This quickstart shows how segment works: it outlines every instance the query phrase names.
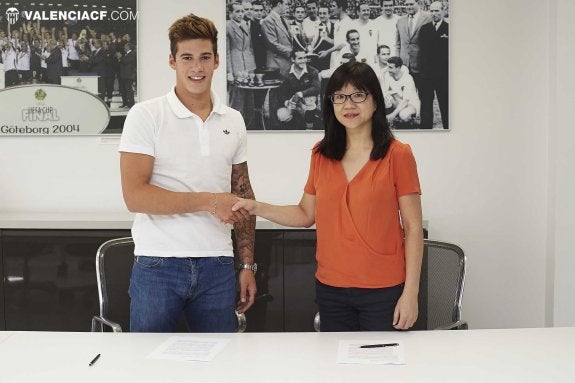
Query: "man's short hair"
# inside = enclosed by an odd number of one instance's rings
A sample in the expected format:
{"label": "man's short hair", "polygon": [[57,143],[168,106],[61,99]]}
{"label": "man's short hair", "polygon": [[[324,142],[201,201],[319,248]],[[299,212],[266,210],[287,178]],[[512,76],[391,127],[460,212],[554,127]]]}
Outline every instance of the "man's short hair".
{"label": "man's short hair", "polygon": [[394,68],[400,68],[403,64],[403,62],[401,58],[397,56],[393,56],[389,58],[388,58],[387,62],[388,64],[392,64],[396,67]]}
{"label": "man's short hair", "polygon": [[389,46],[385,45],[378,45],[377,48],[377,54],[379,55],[382,49],[388,49],[391,53],[391,50]]}
{"label": "man's short hair", "polygon": [[[441,6],[440,10],[445,11],[446,9],[446,5],[443,1],[439,0],[433,0],[429,5],[430,8],[432,4],[437,3]],[[429,7],[428,10],[429,12]]]}
{"label": "man's short hair", "polygon": [[355,33],[359,34],[358,30],[354,29],[351,29],[346,32],[346,40],[349,40],[349,37],[351,33]]}
{"label": "man's short hair", "polygon": [[279,3],[283,3],[283,0],[268,0],[269,5],[273,8],[277,6]]}
{"label": "man's short hair", "polygon": [[338,8],[344,10],[345,12],[348,6],[348,0],[333,0],[331,1],[335,2]]}
{"label": "man's short hair", "polygon": [[243,6],[241,1],[234,1],[229,3],[228,4],[228,11],[229,13],[233,13],[234,9],[234,6]]}
{"label": "man's short hair", "polygon": [[301,52],[303,52],[305,55],[306,53],[305,49],[304,49],[300,47],[293,47],[295,48],[291,51],[290,56],[291,59],[295,60],[296,56],[296,53]]}
{"label": "man's short hair", "polygon": [[358,2],[356,7],[357,11],[359,11],[361,6],[364,5],[366,5],[370,7],[371,10],[371,6],[370,3],[369,3],[364,0]]}
{"label": "man's short hair", "polygon": [[169,28],[170,50],[173,57],[175,58],[177,50],[177,44],[182,41],[193,39],[206,39],[211,41],[214,55],[217,55],[217,36],[218,32],[213,22],[208,19],[199,17],[193,14],[190,14],[175,21]]}

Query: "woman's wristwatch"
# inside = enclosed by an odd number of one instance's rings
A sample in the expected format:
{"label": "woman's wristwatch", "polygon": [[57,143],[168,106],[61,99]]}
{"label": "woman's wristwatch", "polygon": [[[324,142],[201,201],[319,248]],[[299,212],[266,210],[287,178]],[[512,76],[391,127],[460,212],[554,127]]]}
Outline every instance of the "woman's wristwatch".
{"label": "woman's wristwatch", "polygon": [[255,276],[257,269],[257,265],[256,263],[250,264],[240,263],[239,268],[240,270],[245,269],[251,270],[254,274]]}

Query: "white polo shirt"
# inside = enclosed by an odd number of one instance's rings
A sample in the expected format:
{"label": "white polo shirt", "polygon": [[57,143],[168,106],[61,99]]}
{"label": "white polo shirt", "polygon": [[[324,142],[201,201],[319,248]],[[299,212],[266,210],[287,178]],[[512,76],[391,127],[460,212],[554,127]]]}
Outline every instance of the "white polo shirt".
{"label": "white polo shirt", "polygon": [[[215,92],[211,93],[213,110],[205,122],[182,104],[173,89],[167,95],[136,104],[130,109],[125,122],[119,148],[120,152],[140,153],[155,157],[150,183],[168,190],[183,192],[231,192],[231,165],[245,162],[247,158],[247,140],[245,123],[239,112],[222,104]],[[171,215],[153,215],[137,213],[132,228],[136,255],[167,257],[192,257],[233,256],[231,227],[222,223],[208,212]]]}

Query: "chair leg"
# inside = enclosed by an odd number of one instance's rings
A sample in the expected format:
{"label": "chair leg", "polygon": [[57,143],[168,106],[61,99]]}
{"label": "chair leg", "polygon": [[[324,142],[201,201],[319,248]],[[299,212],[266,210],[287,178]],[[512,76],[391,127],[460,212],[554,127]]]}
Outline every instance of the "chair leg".
{"label": "chair leg", "polygon": [[91,332],[102,332],[102,324],[94,317],[93,316],[91,323]]}
{"label": "chair leg", "polygon": [[236,310],[236,315],[238,323],[238,327],[237,332],[239,333],[244,333],[247,327],[247,322],[246,317],[244,313],[238,313]]}
{"label": "chair leg", "polygon": [[316,332],[320,332],[320,316],[319,312],[315,314],[314,319],[314,323],[313,321],[314,328]]}

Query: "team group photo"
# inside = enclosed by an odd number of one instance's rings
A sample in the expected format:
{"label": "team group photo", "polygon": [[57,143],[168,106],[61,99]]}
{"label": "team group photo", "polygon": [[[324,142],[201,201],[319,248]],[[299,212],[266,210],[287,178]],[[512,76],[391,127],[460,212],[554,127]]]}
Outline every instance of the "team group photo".
{"label": "team group photo", "polygon": [[449,2],[425,0],[280,0],[254,1],[230,0],[227,4],[226,45],[226,62],[228,105],[242,112],[248,130],[324,130],[321,118],[322,99],[327,82],[334,70],[344,63],[354,61],[369,64],[376,74],[384,94],[386,114],[392,129],[448,130],[449,36]]}

